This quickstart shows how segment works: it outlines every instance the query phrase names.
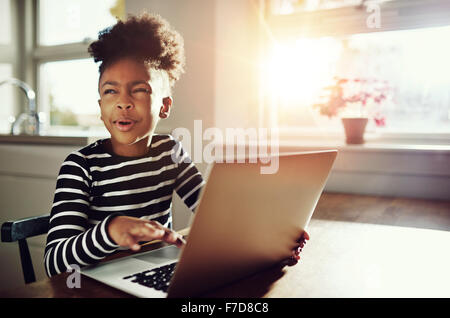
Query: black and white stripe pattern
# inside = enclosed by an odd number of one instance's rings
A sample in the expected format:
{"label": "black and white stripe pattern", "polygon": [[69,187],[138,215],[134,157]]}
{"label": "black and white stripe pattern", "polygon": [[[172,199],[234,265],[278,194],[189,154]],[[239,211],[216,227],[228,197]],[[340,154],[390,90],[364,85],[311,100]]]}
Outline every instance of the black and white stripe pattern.
{"label": "black and white stripe pattern", "polygon": [[83,266],[95,263],[117,250],[119,246],[110,238],[106,230],[110,220],[116,215],[126,215],[159,222],[170,227],[172,219],[171,213],[172,197],[174,190],[193,212],[198,203],[200,190],[204,184],[203,178],[179,143],[169,135],[154,135],[148,154],[143,157],[123,157],[108,153],[105,147],[105,140],[100,140],[78,151],[71,153],[62,164],[57,180],[44,259],[46,274],[50,276],[66,271],[69,265]]}

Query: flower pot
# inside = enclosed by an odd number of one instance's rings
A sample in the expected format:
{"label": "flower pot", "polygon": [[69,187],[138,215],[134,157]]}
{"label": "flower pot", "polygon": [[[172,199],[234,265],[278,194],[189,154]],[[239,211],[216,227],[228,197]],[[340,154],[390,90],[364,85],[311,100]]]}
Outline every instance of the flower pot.
{"label": "flower pot", "polygon": [[364,142],[364,134],[367,123],[368,122],[368,118],[344,118],[340,119],[342,120],[344,126],[346,137],[346,143],[349,144],[363,144]]}

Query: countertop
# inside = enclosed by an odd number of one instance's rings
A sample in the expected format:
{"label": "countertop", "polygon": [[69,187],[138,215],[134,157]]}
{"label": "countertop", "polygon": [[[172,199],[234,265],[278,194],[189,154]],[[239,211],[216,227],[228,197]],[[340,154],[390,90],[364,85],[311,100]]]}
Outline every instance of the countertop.
{"label": "countertop", "polygon": [[47,145],[66,145],[83,146],[88,145],[92,141],[96,140],[103,137],[74,136],[62,136],[40,135],[35,136],[27,135],[10,135],[0,134],[0,143],[11,144],[27,144],[40,145],[38,144]]}

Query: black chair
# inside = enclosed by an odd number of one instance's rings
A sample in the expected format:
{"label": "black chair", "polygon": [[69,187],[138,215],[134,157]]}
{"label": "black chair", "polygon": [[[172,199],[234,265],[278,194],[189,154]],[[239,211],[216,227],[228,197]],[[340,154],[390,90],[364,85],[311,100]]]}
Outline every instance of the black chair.
{"label": "black chair", "polygon": [[1,229],[1,242],[14,242],[18,241],[22,267],[24,278],[26,284],[36,281],[34,270],[31,257],[26,239],[32,237],[48,233],[50,216],[48,213],[47,215],[36,216],[3,223]]}

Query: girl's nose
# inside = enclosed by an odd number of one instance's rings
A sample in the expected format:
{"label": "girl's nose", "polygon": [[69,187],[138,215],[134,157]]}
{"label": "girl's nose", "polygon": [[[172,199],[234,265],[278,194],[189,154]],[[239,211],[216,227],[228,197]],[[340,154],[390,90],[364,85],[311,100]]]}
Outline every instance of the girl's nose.
{"label": "girl's nose", "polygon": [[121,110],[130,110],[134,108],[134,105],[130,98],[125,94],[123,94],[120,98],[117,103],[117,108],[119,108]]}
{"label": "girl's nose", "polygon": [[118,108],[122,110],[122,109],[129,110],[135,107],[131,104],[127,104],[121,103],[117,105]]}

